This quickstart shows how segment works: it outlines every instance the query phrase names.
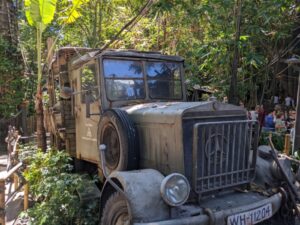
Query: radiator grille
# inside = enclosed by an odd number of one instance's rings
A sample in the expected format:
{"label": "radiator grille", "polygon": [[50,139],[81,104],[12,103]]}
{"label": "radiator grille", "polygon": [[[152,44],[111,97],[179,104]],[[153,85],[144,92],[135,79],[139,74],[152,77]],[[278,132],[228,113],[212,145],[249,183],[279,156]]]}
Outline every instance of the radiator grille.
{"label": "radiator grille", "polygon": [[198,123],[194,125],[193,150],[194,185],[195,191],[199,194],[212,191],[248,183],[254,178],[257,142],[258,126],[257,122],[251,121],[224,121],[222,122],[214,122]]}

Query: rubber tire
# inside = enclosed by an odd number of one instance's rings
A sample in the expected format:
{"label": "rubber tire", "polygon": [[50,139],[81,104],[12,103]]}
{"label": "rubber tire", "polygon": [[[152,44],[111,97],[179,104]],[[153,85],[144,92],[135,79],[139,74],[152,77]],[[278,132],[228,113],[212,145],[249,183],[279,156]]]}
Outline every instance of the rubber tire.
{"label": "rubber tire", "polygon": [[[98,127],[98,144],[106,144],[107,147],[105,155],[107,168],[109,173],[116,170],[119,171],[131,170],[138,169],[139,153],[138,137],[136,129],[133,123],[129,118],[127,113],[125,111],[118,109],[109,109],[103,113],[99,122]],[[111,143],[113,138],[119,143]],[[111,152],[112,150],[116,152]]]}
{"label": "rubber tire", "polygon": [[130,220],[128,206],[126,199],[118,192],[115,192],[109,197],[105,205],[104,209],[102,213],[100,225],[115,225],[117,221],[116,221],[120,215],[124,214],[125,217],[127,216],[125,214],[127,214],[129,222],[125,224],[131,225],[130,224],[131,218]]}

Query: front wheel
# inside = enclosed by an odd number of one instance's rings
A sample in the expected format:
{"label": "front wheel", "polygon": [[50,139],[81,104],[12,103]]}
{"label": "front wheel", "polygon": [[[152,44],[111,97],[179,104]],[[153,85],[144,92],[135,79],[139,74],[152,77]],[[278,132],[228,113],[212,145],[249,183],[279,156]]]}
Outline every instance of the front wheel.
{"label": "front wheel", "polygon": [[118,192],[116,192],[110,196],[106,203],[102,213],[101,221],[100,225],[130,225],[131,220],[130,217],[128,206],[126,199]]}

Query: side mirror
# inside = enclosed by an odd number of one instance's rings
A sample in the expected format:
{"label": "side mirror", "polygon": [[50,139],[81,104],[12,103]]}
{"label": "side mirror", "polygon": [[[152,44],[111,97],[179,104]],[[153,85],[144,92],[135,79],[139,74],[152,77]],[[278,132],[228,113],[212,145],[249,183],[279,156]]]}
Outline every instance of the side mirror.
{"label": "side mirror", "polygon": [[99,155],[101,164],[101,168],[103,172],[104,177],[105,177],[110,184],[118,191],[127,199],[127,197],[124,191],[111,179],[106,168],[105,152],[107,151],[107,148],[105,144],[100,144],[99,147]]}

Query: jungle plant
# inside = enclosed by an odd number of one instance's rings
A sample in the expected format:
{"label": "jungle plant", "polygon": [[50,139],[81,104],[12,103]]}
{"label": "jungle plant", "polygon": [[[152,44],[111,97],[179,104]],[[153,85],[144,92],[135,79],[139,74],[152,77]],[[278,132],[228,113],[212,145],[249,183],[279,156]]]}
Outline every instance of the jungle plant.
{"label": "jungle plant", "polygon": [[[271,134],[272,136],[272,141],[274,145],[275,149],[282,152],[284,149],[284,140],[285,142],[284,134],[272,132]],[[260,136],[259,145],[267,145],[269,144],[268,139],[270,132],[262,132]]]}
{"label": "jungle plant", "polygon": [[29,154],[28,146],[23,148],[23,152],[28,156],[22,159],[29,163],[24,175],[29,185],[31,194],[35,203],[27,212],[33,225],[70,225],[72,224],[81,225],[85,224],[90,225],[96,224],[98,219],[98,208],[99,203],[97,198],[90,200],[88,204],[81,204],[81,202],[78,194],[88,187],[94,185],[94,181],[86,175],[81,175],[72,173],[71,158],[63,151],[50,150],[46,153],[39,150],[34,150],[32,153],[32,145],[31,148],[31,154]]}
{"label": "jungle plant", "polygon": [[24,96],[23,82],[23,77],[21,76],[23,68],[20,57],[20,53],[15,45],[11,44],[8,40],[0,36],[0,75],[1,73],[0,80],[0,118],[5,118],[9,117],[13,115],[17,112],[17,108],[22,101]]}

